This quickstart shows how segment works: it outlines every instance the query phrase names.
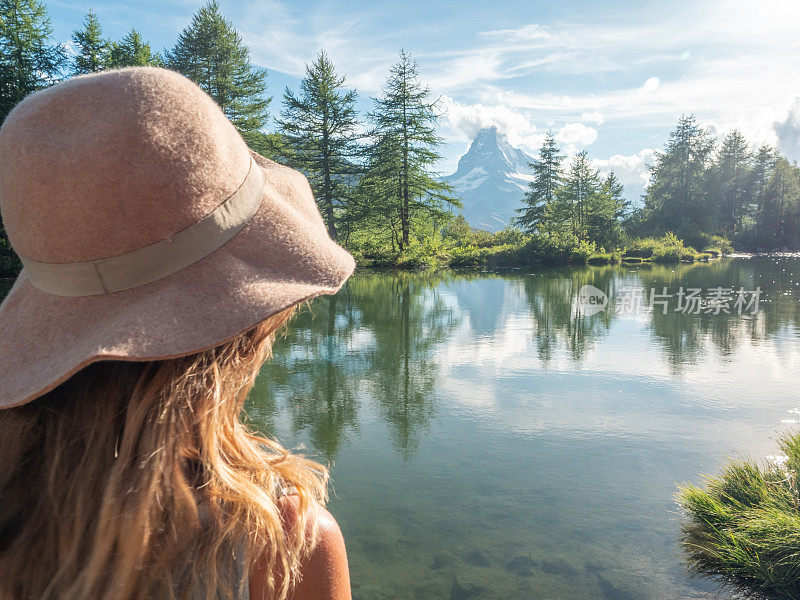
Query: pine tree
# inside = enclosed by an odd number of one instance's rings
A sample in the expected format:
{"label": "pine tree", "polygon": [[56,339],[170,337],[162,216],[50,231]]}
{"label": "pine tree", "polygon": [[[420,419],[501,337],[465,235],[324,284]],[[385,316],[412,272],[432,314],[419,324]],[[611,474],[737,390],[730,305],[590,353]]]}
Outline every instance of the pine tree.
{"label": "pine tree", "polygon": [[709,229],[710,216],[706,180],[706,172],[714,146],[714,141],[709,132],[698,125],[694,115],[683,115],[676,128],[670,135],[665,151],[658,154],[655,163],[650,169],[651,180],[645,194],[644,216],[647,228],[653,233],[660,234],[671,230],[683,238],[696,235]]}
{"label": "pine tree", "polygon": [[765,247],[771,249],[781,249],[786,247],[796,249],[800,246],[800,169],[796,166],[791,164],[784,158],[778,158],[769,181],[764,191],[762,208],[759,214],[758,228],[759,242]]}
{"label": "pine tree", "polygon": [[750,201],[751,156],[746,139],[738,130],[733,130],[725,137],[712,167],[710,181],[712,188],[712,201],[715,206],[717,219],[716,228],[722,233],[730,235],[740,232]]}
{"label": "pine tree", "polygon": [[149,44],[143,40],[139,32],[134,27],[120,42],[112,42],[109,49],[107,57],[107,67],[114,68],[133,66],[146,66],[151,65],[160,66],[162,62],[158,54],[153,52]]}
{"label": "pine tree", "polygon": [[[437,102],[430,100],[430,90],[419,82],[418,66],[406,51],[401,51],[399,59],[391,68],[381,97],[374,100],[374,109],[369,115],[377,140],[370,150],[371,179],[381,178],[380,186],[399,222],[400,233],[398,241],[401,252],[409,246],[412,223],[419,217],[447,218],[446,208],[461,206],[450,187],[438,179],[431,168],[442,158],[437,150],[443,140],[436,134]],[[395,215],[387,214],[388,219],[393,219]]]}
{"label": "pine tree", "polygon": [[283,109],[278,123],[292,151],[293,165],[305,173],[309,180],[331,236],[335,240],[338,234],[337,222],[346,216],[341,213],[347,206],[353,184],[353,178],[360,172],[354,160],[359,153],[357,142],[359,135],[355,103],[357,98],[356,91],[345,89],[345,77],[337,74],[332,63],[324,51],[320,51],[314,62],[306,67],[306,74],[301,83],[299,97],[287,88],[284,94]]}
{"label": "pine tree", "polygon": [[539,158],[530,164],[534,178],[529,185],[529,189],[523,199],[523,207],[516,209],[519,216],[514,219],[514,224],[528,232],[535,232],[541,227],[547,207],[553,204],[557,193],[562,183],[563,175],[561,166],[564,156],[560,154],[553,133],[548,133],[539,152]]}
{"label": "pine tree", "polygon": [[83,29],[74,31],[71,39],[78,47],[74,61],[73,74],[82,74],[96,72],[104,69],[107,65],[108,53],[110,46],[108,41],[103,38],[101,25],[96,14],[90,10],[83,19]]}
{"label": "pine tree", "polygon": [[189,26],[182,31],[174,48],[166,53],[165,62],[168,67],[190,78],[213,98],[251,146],[260,142],[263,135],[260,130],[267,124],[270,98],[265,96],[267,72],[253,66],[250,61],[250,53],[230,21],[221,14],[218,1],[211,0],[194,15]]}
{"label": "pine tree", "polygon": [[779,155],[778,150],[764,143],[757,151],[753,159],[753,165],[750,174],[750,181],[747,183],[750,190],[750,195],[754,206],[751,210],[754,214],[756,234],[756,238],[759,238],[758,226],[762,220],[761,215],[765,208],[765,192],[774,171]]}
{"label": "pine tree", "polygon": [[48,86],[59,80],[66,58],[63,48],[50,42],[53,32],[45,5],[35,0],[0,0],[0,122],[2,122],[14,106],[30,93]]}
{"label": "pine tree", "polygon": [[402,192],[403,154],[400,141],[392,136],[377,136],[366,150],[365,154],[367,158],[364,173],[356,187],[348,214],[349,218],[366,230],[388,234],[393,252],[403,247],[402,236]]}
{"label": "pine tree", "polygon": [[624,197],[624,187],[612,170],[603,181],[599,193],[595,195],[589,207],[589,215],[587,229],[589,239],[608,249],[618,247],[622,244],[624,235],[622,223],[629,210],[630,204]]}
{"label": "pine tree", "polygon": [[590,216],[596,211],[598,199],[601,193],[601,183],[599,171],[591,165],[586,151],[582,151],[575,156],[562,185],[559,189],[555,199],[548,207],[546,211],[546,219],[558,229],[565,229],[580,239],[590,239],[590,233],[595,234],[594,230],[589,232]]}

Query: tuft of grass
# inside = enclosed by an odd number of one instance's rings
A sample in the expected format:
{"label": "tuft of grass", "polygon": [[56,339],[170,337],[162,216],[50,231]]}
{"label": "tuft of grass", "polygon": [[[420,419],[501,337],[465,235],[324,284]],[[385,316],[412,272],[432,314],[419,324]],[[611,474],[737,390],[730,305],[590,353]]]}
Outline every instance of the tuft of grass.
{"label": "tuft of grass", "polygon": [[590,265],[606,265],[619,263],[621,259],[621,255],[617,252],[595,252],[588,256],[586,263]]}
{"label": "tuft of grass", "polygon": [[730,460],[718,475],[708,476],[704,487],[687,484],[679,487],[677,501],[686,514],[680,542],[689,567],[694,574],[716,578],[726,587],[746,598],[766,598],[784,600],[800,598],[800,491],[797,484],[800,471],[800,432],[781,438],[779,445],[783,457],[779,462],[760,465],[748,460]]}

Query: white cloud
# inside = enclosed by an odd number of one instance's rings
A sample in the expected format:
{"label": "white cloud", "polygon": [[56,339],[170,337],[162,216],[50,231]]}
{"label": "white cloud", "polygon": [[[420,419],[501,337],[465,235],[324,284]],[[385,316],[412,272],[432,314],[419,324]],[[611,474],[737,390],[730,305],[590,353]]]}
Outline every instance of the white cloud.
{"label": "white cloud", "polygon": [[564,144],[570,145],[579,144],[585,146],[592,144],[597,138],[598,134],[596,129],[577,122],[569,122],[559,129],[555,136],[558,141]]}
{"label": "white cloud", "polygon": [[[531,153],[538,151],[546,134],[535,125],[529,111],[521,111],[503,104],[485,104],[481,103],[465,104],[445,95],[440,98],[444,124],[453,132],[459,141],[471,141],[480,129],[493,126],[497,127],[500,132],[506,134],[511,144],[522,148]],[[596,129],[579,122],[567,122],[558,128],[554,127],[556,140],[563,145],[565,153],[571,156],[577,152],[578,148],[592,144],[599,137]],[[602,117],[598,113],[590,117],[602,122]]]}
{"label": "white cloud", "polygon": [[660,87],[661,82],[658,77],[652,77],[647,79],[643,86],[643,89],[648,92],[652,92],[656,90]]}
{"label": "white cloud", "polygon": [[606,159],[592,159],[592,164],[604,174],[614,171],[618,178],[624,185],[646,186],[649,181],[649,176],[648,165],[652,164],[656,154],[656,150],[651,148],[644,148],[635,154],[629,155],[616,154]]}
{"label": "white cloud", "polygon": [[490,38],[498,38],[513,41],[548,40],[553,39],[553,34],[549,32],[546,28],[539,24],[538,23],[528,24],[516,29],[509,29],[488,31],[480,32],[480,35]]}
{"label": "white cloud", "polygon": [[592,112],[583,112],[581,115],[581,119],[582,121],[594,123],[598,125],[602,125],[605,119],[602,113],[598,111],[594,111]]}
{"label": "white cloud", "polygon": [[441,99],[441,105],[445,123],[460,141],[471,141],[480,129],[493,126],[506,135],[512,145],[531,151],[538,149],[542,142],[545,134],[539,131],[530,119],[524,114],[505,105],[465,104],[461,103],[448,96],[444,95]]}
{"label": "white cloud", "polygon": [[778,120],[773,123],[773,129],[777,139],[777,144],[780,150],[789,158],[795,160],[800,160],[800,98],[795,98],[789,107],[782,119]]}

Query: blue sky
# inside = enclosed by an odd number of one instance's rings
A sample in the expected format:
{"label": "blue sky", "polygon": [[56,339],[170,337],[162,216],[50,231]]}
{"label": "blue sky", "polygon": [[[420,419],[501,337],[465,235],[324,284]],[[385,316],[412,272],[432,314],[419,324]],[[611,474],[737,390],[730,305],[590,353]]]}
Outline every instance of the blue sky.
{"label": "blue sky", "polygon": [[[441,132],[447,142],[440,171],[449,173],[479,127],[494,125],[507,134],[512,143],[534,154],[545,132],[551,129],[569,154],[586,148],[603,172],[613,168],[632,190],[641,186],[654,149],[661,148],[680,114],[692,112],[719,136],[738,126],[753,143],[775,143],[793,159],[800,159],[800,0],[605,1],[601,2],[475,1],[444,2],[432,0],[348,2],[257,0],[220,0],[223,12],[233,22],[251,49],[254,63],[269,69],[273,115],[277,112],[284,86],[296,87],[306,63],[323,47],[360,95],[359,106],[366,111],[401,47],[411,51],[434,95],[442,98]],[[99,15],[106,35],[117,39],[134,26],[158,49],[170,47],[202,2],[197,0],[118,2],[47,1],[57,41],[67,41],[90,7]]]}

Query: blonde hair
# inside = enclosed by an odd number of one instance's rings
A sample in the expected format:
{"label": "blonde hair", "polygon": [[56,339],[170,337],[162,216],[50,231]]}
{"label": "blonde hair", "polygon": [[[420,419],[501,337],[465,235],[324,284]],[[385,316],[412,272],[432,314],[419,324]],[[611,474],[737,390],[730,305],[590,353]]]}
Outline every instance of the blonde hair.
{"label": "blonde hair", "polygon": [[[294,309],[288,309],[232,340],[214,348],[185,357],[149,362],[102,362],[91,365],[54,390],[30,404],[0,412],[0,600],[130,600],[187,598],[198,581],[208,598],[231,597],[242,591],[236,562],[244,559],[245,570],[257,560],[268,566],[267,589],[270,598],[286,599],[302,560],[314,545],[313,508],[326,501],[327,470],[321,465],[286,451],[280,444],[250,431],[240,420],[243,403],[264,360],[268,357],[277,331],[289,320]],[[296,492],[298,521],[286,528],[278,498],[280,486],[292,486]]]}

